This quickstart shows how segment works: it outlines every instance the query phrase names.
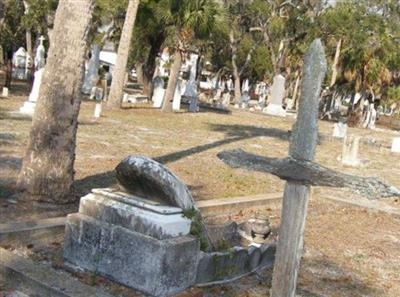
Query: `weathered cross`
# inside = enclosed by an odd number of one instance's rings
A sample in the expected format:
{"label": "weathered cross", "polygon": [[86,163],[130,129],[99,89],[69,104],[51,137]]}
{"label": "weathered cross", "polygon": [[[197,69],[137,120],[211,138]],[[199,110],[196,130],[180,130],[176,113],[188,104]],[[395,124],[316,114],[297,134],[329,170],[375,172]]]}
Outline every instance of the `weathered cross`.
{"label": "weathered cross", "polygon": [[318,103],[322,83],[325,76],[327,65],[324,50],[321,42],[318,38],[311,45],[305,57],[303,69],[303,78],[300,102],[297,120],[293,128],[289,151],[289,157],[282,159],[268,158],[247,153],[241,150],[223,151],[217,156],[232,167],[240,167],[274,174],[287,181],[284,192],[278,243],[273,276],[271,297],[294,297],[295,295],[298,269],[303,247],[303,237],[311,185],[323,186],[346,187],[371,197],[400,196],[400,191],[376,179],[347,175],[331,170],[313,162],[315,155],[318,137]]}

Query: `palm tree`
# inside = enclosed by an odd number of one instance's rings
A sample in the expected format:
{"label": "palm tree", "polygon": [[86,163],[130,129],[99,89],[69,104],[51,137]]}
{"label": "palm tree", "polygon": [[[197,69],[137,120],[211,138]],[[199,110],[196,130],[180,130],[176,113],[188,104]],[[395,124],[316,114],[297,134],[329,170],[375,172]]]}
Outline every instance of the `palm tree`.
{"label": "palm tree", "polygon": [[165,0],[159,7],[159,12],[162,16],[166,24],[170,25],[174,29],[174,33],[170,36],[174,44],[171,48],[174,52],[174,61],[170,71],[170,75],[163,103],[162,111],[167,112],[173,111],[171,102],[177,85],[177,80],[181,66],[183,57],[189,48],[192,41],[196,38],[203,38],[208,37],[213,28],[217,24],[216,20],[220,14],[218,5],[215,0],[192,0],[188,1],[172,0]]}
{"label": "palm tree", "polygon": [[139,0],[129,0],[127,11],[120,41],[119,43],[117,59],[113,76],[110,92],[108,100],[108,106],[113,107],[119,107],[121,106],[123,91],[124,84],[126,72],[126,68],[128,60],[133,28],[135,21],[139,4]]}
{"label": "palm tree", "polygon": [[18,180],[19,187],[26,191],[30,199],[35,200],[58,203],[68,203],[74,198],[69,195],[74,176],[73,166],[75,158],[76,136],[78,121],[78,116],[81,100],[79,96],[83,77],[83,65],[87,48],[87,39],[92,16],[94,0],[60,0],[58,6],[55,18],[53,33],[38,100],[33,119],[28,146]]}

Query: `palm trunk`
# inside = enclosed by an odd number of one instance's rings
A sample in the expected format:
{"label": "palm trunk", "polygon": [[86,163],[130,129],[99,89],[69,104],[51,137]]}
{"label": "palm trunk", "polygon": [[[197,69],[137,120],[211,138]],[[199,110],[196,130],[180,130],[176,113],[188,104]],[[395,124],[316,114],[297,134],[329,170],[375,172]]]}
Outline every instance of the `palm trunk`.
{"label": "palm trunk", "polygon": [[163,102],[162,111],[165,112],[172,112],[172,102],[177,84],[177,82],[182,63],[182,55],[181,50],[177,49],[174,55],[174,59],[170,72],[168,83]]}
{"label": "palm trunk", "polygon": [[116,108],[120,107],[121,105],[123,93],[124,82],[130,47],[133,29],[139,4],[139,0],[129,0],[127,11],[123,28],[122,33],[119,44],[116,64],[113,75],[108,102],[108,106]]}
{"label": "palm trunk", "polygon": [[55,17],[53,41],[50,46],[47,63],[44,70],[43,79],[33,119],[28,146],[21,170],[18,179],[18,185],[29,195],[29,199],[57,203],[66,203],[75,199],[70,193],[74,177],[74,166],[78,115],[81,101],[80,93],[84,72],[83,66],[87,47],[87,42],[94,4],[94,0],[60,0]]}
{"label": "palm trunk", "polygon": [[340,55],[341,47],[342,40],[340,38],[337,44],[334,60],[332,66],[332,75],[330,85],[331,88],[336,82],[338,71],[338,64]]}
{"label": "palm trunk", "polygon": [[234,98],[235,104],[239,104],[240,103],[241,95],[240,76],[236,61],[237,53],[237,46],[235,40],[234,41],[233,31],[231,31],[230,34],[230,43],[232,54],[231,63],[232,63],[234,82]]}

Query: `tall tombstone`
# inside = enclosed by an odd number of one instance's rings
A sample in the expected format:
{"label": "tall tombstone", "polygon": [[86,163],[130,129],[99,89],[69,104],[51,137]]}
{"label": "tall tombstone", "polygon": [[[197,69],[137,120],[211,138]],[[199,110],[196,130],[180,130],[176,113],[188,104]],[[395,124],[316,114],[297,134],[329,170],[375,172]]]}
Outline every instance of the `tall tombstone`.
{"label": "tall tombstone", "polygon": [[[310,194],[310,186],[287,181],[285,187],[282,207],[281,220],[273,277],[271,293],[271,297],[294,297],[296,294],[296,288],[299,266],[303,248],[304,234],[308,202]],[[318,104],[320,96],[322,83],[327,69],[327,64],[324,49],[319,39],[314,40],[306,54],[303,69],[303,76],[301,96],[297,120],[293,128],[289,151],[290,156],[294,159],[309,161],[314,161],[317,143],[318,133]]]}
{"label": "tall tombstone", "polygon": [[153,107],[157,108],[161,108],[162,106],[165,93],[164,84],[165,84],[163,79],[159,76],[158,76],[154,78],[153,83],[153,89],[154,87],[152,99],[153,103]]}
{"label": "tall tombstone", "polygon": [[285,94],[285,76],[284,78],[281,74],[274,76],[272,88],[270,96],[269,103],[265,109],[264,108],[263,112],[270,115],[285,117],[287,112],[283,109],[282,105]]}
{"label": "tall tombstone", "polygon": [[93,87],[96,86],[96,82],[97,82],[99,78],[98,71],[100,63],[100,46],[96,44],[95,43],[92,47],[91,53],[91,57],[87,65],[87,68],[85,72],[84,82],[82,88],[82,93],[88,95],[91,93]]}
{"label": "tall tombstone", "polygon": [[177,83],[173,99],[173,102],[172,107],[173,111],[180,111],[181,98],[182,94],[182,80],[180,77],[177,82]]}
{"label": "tall tombstone", "polygon": [[189,98],[190,102],[189,109],[190,112],[197,112],[198,110],[198,93],[196,80],[197,70],[198,55],[196,54],[191,54],[190,57],[190,74],[188,83],[187,83],[184,95],[185,97]]}
{"label": "tall tombstone", "polygon": [[33,115],[39,95],[40,88],[44,71],[44,67],[46,63],[45,56],[45,48],[43,44],[44,40],[45,40],[43,36],[39,37],[40,43],[36,51],[34,62],[36,70],[34,76],[34,81],[32,89],[27,101],[25,101],[23,106],[19,109],[19,113],[25,114],[31,116]]}

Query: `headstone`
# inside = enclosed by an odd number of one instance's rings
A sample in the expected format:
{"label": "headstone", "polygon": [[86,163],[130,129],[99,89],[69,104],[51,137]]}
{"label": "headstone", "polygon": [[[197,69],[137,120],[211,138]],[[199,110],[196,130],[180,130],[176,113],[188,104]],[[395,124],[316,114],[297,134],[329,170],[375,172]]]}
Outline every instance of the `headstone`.
{"label": "headstone", "polygon": [[19,110],[20,113],[32,116],[34,112],[37,100],[39,96],[39,93],[42,79],[45,68],[41,68],[35,72],[34,81],[32,89],[30,94],[28,100],[24,102],[24,104]]}
{"label": "headstone", "polygon": [[243,91],[240,99],[240,107],[243,108],[247,108],[250,100],[250,97],[248,91],[245,91],[244,93]]}
{"label": "headstone", "polygon": [[91,91],[93,86],[95,86],[99,78],[98,71],[98,70],[100,63],[100,49],[99,45],[96,44],[92,46],[91,57],[88,63],[86,68],[84,82],[82,88],[82,93],[89,95]]}
{"label": "headstone", "polygon": [[157,108],[161,108],[162,106],[165,93],[164,85],[164,81],[161,77],[157,76],[154,80],[153,84],[154,88],[152,99],[153,103],[153,107]]}
{"label": "headstone", "polygon": [[360,136],[351,136],[349,137],[345,137],[343,141],[343,145],[341,162],[345,165],[350,166],[356,167],[360,165],[360,161],[358,157]]}
{"label": "headstone", "polygon": [[3,87],[2,92],[2,97],[8,97],[9,95],[9,89],[7,87]]}
{"label": "headstone", "polygon": [[190,57],[190,74],[188,83],[187,83],[185,91],[184,96],[190,100],[189,111],[192,112],[196,112],[199,110],[198,105],[198,93],[196,80],[198,55],[196,54],[191,54]]}
{"label": "headstone", "polygon": [[100,102],[96,103],[94,112],[94,116],[95,118],[99,118],[101,115],[102,108],[102,104],[103,103]]}
{"label": "headstone", "polygon": [[44,67],[46,63],[45,56],[45,48],[43,44],[43,43],[45,39],[42,35],[39,39],[40,43],[36,51],[35,59],[34,61],[35,65],[35,69],[38,70]]}
{"label": "headstone", "polygon": [[267,94],[268,94],[267,86],[265,82],[261,82],[259,85],[258,92],[259,99],[258,102],[259,107],[262,109],[265,107]]}
{"label": "headstone", "polygon": [[273,82],[269,103],[265,109],[264,108],[263,112],[270,115],[286,117],[286,111],[283,109],[282,104],[284,98],[285,92],[285,79],[282,75],[278,74],[280,75],[275,76]]}
{"label": "headstone", "polygon": [[394,138],[392,143],[391,150],[391,151],[396,153],[400,153],[400,137],[395,137],[397,138]]}
{"label": "headstone", "polygon": [[347,128],[348,128],[346,123],[339,122],[334,124],[333,135],[333,137],[339,138],[343,138],[346,137],[347,133]]}
{"label": "headstone", "polygon": [[27,55],[26,50],[22,47],[21,47],[14,53],[13,58],[13,73],[12,71],[13,78],[24,80],[26,79],[26,71]]}
{"label": "headstone", "polygon": [[370,106],[370,113],[369,120],[367,124],[367,129],[375,129],[375,124],[377,116],[377,112],[373,103],[371,103]]}
{"label": "headstone", "polygon": [[181,88],[182,86],[182,79],[178,79],[174,95],[173,100],[173,102],[172,107],[173,111],[179,111],[180,109],[181,100],[182,92]]}
{"label": "headstone", "polygon": [[45,49],[43,44],[44,38],[42,35],[39,39],[40,43],[37,49],[35,60],[35,66],[36,70],[34,76],[34,81],[32,89],[30,94],[28,100],[24,102],[24,104],[19,110],[20,113],[32,116],[34,112],[39,95],[41,83],[43,75],[45,68]]}

